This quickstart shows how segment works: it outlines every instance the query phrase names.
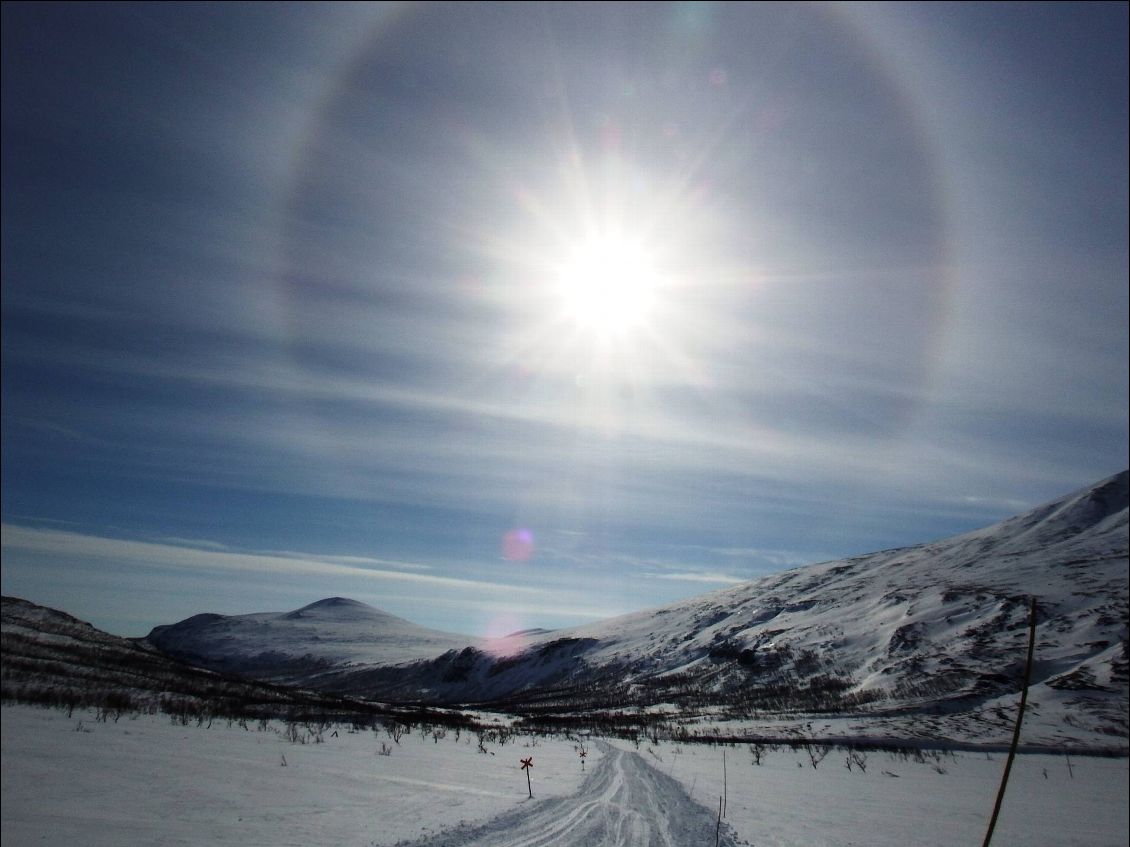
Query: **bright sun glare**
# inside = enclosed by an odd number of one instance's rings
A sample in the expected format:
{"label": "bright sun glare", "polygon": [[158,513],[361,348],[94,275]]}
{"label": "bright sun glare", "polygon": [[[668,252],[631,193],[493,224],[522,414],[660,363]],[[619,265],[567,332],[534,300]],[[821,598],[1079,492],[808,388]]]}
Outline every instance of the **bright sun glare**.
{"label": "bright sun glare", "polygon": [[557,282],[565,312],[578,326],[602,336],[619,335],[639,327],[645,323],[653,306],[658,279],[651,257],[640,245],[627,239],[604,238],[590,240],[576,248],[571,256],[559,267]]}

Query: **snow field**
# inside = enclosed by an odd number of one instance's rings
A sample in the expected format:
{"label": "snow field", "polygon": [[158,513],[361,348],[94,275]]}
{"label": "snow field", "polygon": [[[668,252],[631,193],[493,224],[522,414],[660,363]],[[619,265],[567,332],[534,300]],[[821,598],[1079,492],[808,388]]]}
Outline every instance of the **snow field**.
{"label": "snow field", "polygon": [[[725,790],[722,747],[661,742],[658,746],[642,742],[639,750],[652,765],[679,781],[694,799],[717,812],[719,797],[726,793],[726,820],[743,839],[758,847],[949,847],[982,843],[1007,755],[966,752],[934,758],[927,750],[924,762],[880,752],[867,752],[865,773],[845,768],[846,749],[833,748],[814,770],[805,751],[785,748],[765,752],[761,766],[755,766],[748,744],[726,748]],[[1127,758],[1070,757],[1073,779],[1062,755],[1020,755],[1012,768],[1008,789],[992,842],[993,847],[1125,847],[1130,837]],[[614,741],[620,749],[636,749],[629,741]]]}
{"label": "snow field", "polygon": [[[453,729],[439,741],[406,732],[397,745],[386,733],[356,732],[339,725],[323,733],[324,743],[292,743],[284,738],[285,724],[274,720],[265,732],[217,720],[210,727],[174,726],[167,715],[124,716],[117,722],[98,723],[93,712],[73,713],[20,706],[2,707],[2,810],[0,832],[4,845],[201,845],[205,844],[272,845],[385,845],[426,836],[465,823],[483,822],[529,801],[525,774],[520,770],[519,758],[532,756],[534,802],[575,793],[584,777],[573,743],[563,740],[517,738],[506,743],[486,742],[491,755],[478,753],[476,736],[463,732],[457,742]],[[587,769],[600,760],[601,752],[589,747]],[[389,756],[378,755],[383,743],[392,750]]]}
{"label": "snow field", "polygon": [[[439,845],[669,845],[675,847],[713,844],[713,825],[723,787],[723,747],[591,741],[584,775],[572,741],[517,737],[504,745],[485,743],[494,756],[478,753],[475,734],[449,732],[437,741],[416,731],[395,742],[385,733],[325,730],[322,743],[288,741],[284,722],[271,722],[265,732],[217,720],[211,727],[173,725],[167,715],[126,717],[99,723],[94,714],[5,705],[0,713],[3,799],[0,832],[5,847],[25,845],[319,845],[385,847],[396,844]],[[981,843],[1004,763],[1004,754],[963,753],[920,761],[878,752],[867,753],[867,773],[844,768],[845,750],[833,748],[814,771],[804,750],[770,749],[757,767],[746,745],[726,748],[726,821],[738,841],[759,847],[940,846]],[[1073,779],[1063,756],[1025,755],[1016,760],[993,847],[1124,847],[1128,840],[1128,760],[1072,756]],[[532,756],[534,799],[530,801],[518,759]]]}

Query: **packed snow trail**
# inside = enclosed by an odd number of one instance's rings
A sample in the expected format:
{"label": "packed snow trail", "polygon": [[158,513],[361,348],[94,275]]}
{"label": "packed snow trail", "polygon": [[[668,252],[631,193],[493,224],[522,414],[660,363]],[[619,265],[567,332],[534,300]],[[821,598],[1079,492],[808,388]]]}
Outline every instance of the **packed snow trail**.
{"label": "packed snow trail", "polygon": [[[407,844],[401,847],[592,847],[683,847],[714,844],[718,815],[691,800],[679,783],[650,766],[639,754],[619,750],[601,743],[602,758],[575,795],[543,801],[529,800],[520,807],[483,824],[459,828]],[[738,844],[730,828],[723,821],[719,845],[734,847]]]}

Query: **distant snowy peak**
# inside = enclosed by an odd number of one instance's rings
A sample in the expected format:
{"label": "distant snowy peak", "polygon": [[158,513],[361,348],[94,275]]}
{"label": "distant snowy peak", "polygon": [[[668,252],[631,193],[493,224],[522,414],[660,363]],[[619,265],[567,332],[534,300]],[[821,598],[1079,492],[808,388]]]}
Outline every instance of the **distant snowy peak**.
{"label": "distant snowy peak", "polygon": [[530,639],[548,635],[556,631],[542,628],[529,628],[510,633],[495,640],[503,640],[510,641],[514,639]]}
{"label": "distant snowy peak", "polygon": [[351,621],[367,621],[377,624],[386,624],[409,627],[416,626],[408,621],[356,600],[339,597],[332,597],[317,601],[301,608],[284,614],[285,620]]}
{"label": "distant snowy peak", "polygon": [[140,639],[126,638],[106,633],[66,613],[6,595],[0,599],[0,663],[2,667],[4,700],[72,708],[83,706],[117,715],[133,709],[148,713],[159,708],[171,714],[201,714],[213,707],[230,716],[243,709],[245,714],[285,714],[296,708],[307,710],[323,707],[337,713],[357,705],[335,697],[323,698],[307,690],[290,692],[284,687],[212,672],[180,662]]}
{"label": "distant snowy peak", "polygon": [[356,600],[340,597],[330,597],[312,603],[298,610],[294,613],[319,610],[331,610],[335,611],[352,610],[378,611],[373,607]]}
{"label": "distant snowy peak", "polygon": [[196,615],[174,624],[155,627],[145,640],[172,656],[213,669],[243,673],[282,682],[303,682],[328,668],[376,664],[393,665],[434,657],[447,650],[479,643],[475,639],[427,629],[358,601],[340,597],[330,597],[291,611],[228,616],[210,613]]}

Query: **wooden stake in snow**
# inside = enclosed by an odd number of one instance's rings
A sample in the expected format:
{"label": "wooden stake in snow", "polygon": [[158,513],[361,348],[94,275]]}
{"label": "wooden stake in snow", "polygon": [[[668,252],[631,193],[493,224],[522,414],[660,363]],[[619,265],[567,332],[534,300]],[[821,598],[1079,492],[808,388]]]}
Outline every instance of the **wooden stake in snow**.
{"label": "wooden stake in snow", "polygon": [[1007,784],[1018,746],[1022,721],[1025,708],[1033,663],[1036,634],[1037,616],[1036,598],[1032,597],[1030,601],[1029,634],[1027,658],[1019,707],[1009,752],[989,824],[982,847],[989,847],[1002,804]]}
{"label": "wooden stake in snow", "polygon": [[587,756],[587,752],[582,746],[579,751],[579,756],[581,763],[583,772],[585,769],[585,760]]}
{"label": "wooden stake in snow", "polygon": [[521,769],[526,771],[528,784],[529,797],[532,798],[532,784],[530,778],[530,771],[532,768],[532,756],[528,758],[520,759],[521,763]]}
{"label": "wooden stake in snow", "polygon": [[723,803],[722,806],[721,817],[725,817],[728,804],[728,786],[726,760],[726,751],[723,747],[723,763],[724,785]]}

